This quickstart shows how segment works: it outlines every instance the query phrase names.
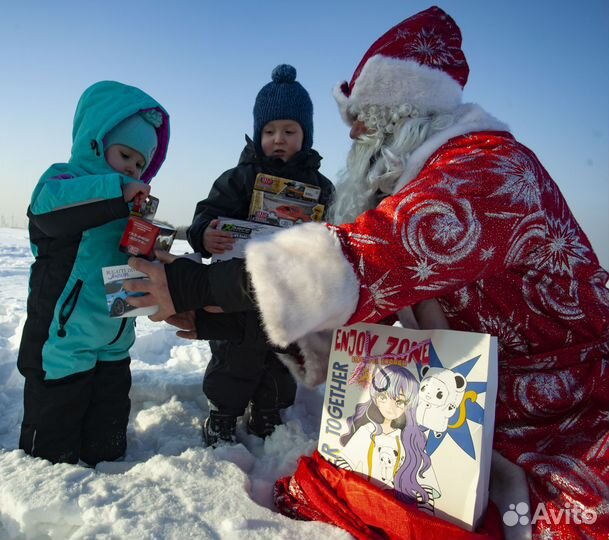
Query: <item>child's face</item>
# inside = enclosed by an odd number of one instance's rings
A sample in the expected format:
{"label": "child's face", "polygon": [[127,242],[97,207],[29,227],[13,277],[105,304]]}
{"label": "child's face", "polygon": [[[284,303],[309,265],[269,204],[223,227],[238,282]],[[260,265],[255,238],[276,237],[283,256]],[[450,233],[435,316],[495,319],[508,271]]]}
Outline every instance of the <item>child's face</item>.
{"label": "child's face", "polygon": [[144,156],[135,150],[127,146],[116,144],[109,147],[105,152],[105,157],[108,164],[116,171],[129,176],[135,179],[139,180],[143,172],[145,165],[145,160]]}
{"label": "child's face", "polygon": [[267,123],[263,128],[261,138],[261,146],[263,151],[266,156],[280,159],[286,162],[297,152],[301,150],[304,136],[303,131],[299,123],[291,120],[278,120]]}

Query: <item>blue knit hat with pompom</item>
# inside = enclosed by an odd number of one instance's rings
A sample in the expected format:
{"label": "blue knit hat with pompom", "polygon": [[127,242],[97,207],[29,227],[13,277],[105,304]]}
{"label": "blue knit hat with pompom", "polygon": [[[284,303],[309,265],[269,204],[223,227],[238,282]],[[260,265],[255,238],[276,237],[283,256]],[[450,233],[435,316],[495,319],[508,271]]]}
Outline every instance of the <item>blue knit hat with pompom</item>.
{"label": "blue knit hat with pompom", "polygon": [[259,92],[256,98],[253,110],[254,122],[253,136],[257,151],[261,153],[261,136],[263,128],[267,123],[277,120],[292,120],[299,123],[303,131],[304,136],[302,149],[307,150],[312,147],[313,139],[313,106],[308,93],[302,85],[296,81],[296,70],[292,65],[282,64],[274,68],[272,72],[272,81],[264,86]]}

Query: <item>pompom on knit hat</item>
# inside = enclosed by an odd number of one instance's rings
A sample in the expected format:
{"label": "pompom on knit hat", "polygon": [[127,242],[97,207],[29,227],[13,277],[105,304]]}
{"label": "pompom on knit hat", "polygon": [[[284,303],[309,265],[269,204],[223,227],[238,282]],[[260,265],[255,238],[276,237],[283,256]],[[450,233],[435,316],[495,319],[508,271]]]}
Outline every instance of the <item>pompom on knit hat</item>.
{"label": "pompom on knit hat", "polygon": [[110,146],[118,144],[126,146],[131,148],[142,154],[145,160],[145,165],[144,170],[149,165],[158,145],[157,133],[155,128],[159,127],[162,123],[162,116],[160,112],[155,110],[150,110],[139,112],[126,118],[108,132],[104,138],[104,148],[107,150]]}
{"label": "pompom on knit hat", "polygon": [[304,135],[302,149],[307,150],[311,148],[313,143],[313,106],[309,94],[301,84],[296,81],[296,70],[292,65],[282,64],[274,68],[272,72],[272,81],[264,86],[259,92],[256,98],[253,110],[254,124],[253,135],[257,152],[261,152],[261,136],[263,128],[267,123],[277,120],[293,120],[301,126]]}
{"label": "pompom on knit hat", "polygon": [[410,114],[402,112],[405,106],[408,111],[414,110],[419,115],[449,113],[462,103],[462,91],[468,79],[469,69],[465,56],[461,48],[462,39],[460,30],[454,20],[439,7],[434,6],[400,22],[375,41],[362,58],[349,83],[345,81],[336,86],[333,93],[343,118],[350,125],[357,117],[357,113],[370,106],[381,107],[399,116]]}

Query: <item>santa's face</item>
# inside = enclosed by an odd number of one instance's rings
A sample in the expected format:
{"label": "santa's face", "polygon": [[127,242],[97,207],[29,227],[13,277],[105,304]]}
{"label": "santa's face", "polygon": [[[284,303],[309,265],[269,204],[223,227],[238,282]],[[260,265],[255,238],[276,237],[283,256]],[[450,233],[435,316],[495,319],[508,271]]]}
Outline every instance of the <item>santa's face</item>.
{"label": "santa's face", "polygon": [[353,140],[357,140],[360,136],[371,133],[371,129],[367,128],[364,122],[356,120],[352,124],[349,136]]}
{"label": "santa's face", "polygon": [[336,187],[336,194],[331,212],[331,217],[334,224],[348,223],[352,221],[363,212],[375,207],[375,194],[377,190],[374,179],[369,178],[371,166],[380,150],[381,140],[370,136],[364,137],[365,133],[360,133],[359,123],[354,122],[354,128],[360,138],[354,140],[348,155],[346,168],[339,174],[340,180]]}

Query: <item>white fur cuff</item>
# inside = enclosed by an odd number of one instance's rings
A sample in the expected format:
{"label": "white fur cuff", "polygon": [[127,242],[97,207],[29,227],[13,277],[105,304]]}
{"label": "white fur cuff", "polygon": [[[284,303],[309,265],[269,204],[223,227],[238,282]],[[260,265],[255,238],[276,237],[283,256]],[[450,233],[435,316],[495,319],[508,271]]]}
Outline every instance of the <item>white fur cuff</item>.
{"label": "white fur cuff", "polygon": [[352,267],[344,256],[337,238],[324,224],[308,223],[281,231],[273,235],[251,240],[246,247],[246,266],[251,278],[257,301],[267,333],[272,342],[280,346],[286,346],[309,333],[337,327],[346,323],[357,306],[359,294],[359,283]]}

